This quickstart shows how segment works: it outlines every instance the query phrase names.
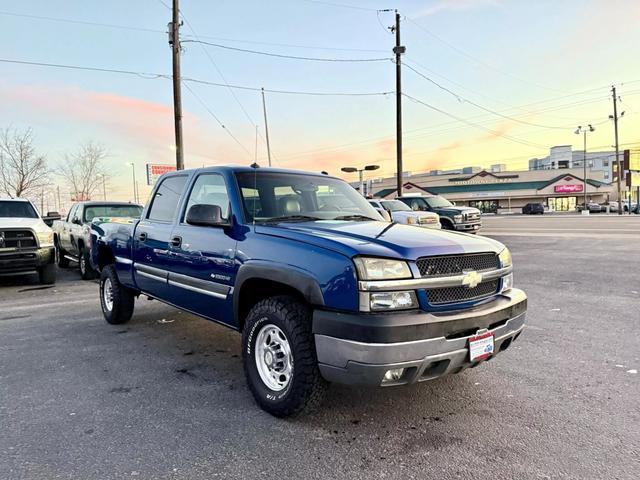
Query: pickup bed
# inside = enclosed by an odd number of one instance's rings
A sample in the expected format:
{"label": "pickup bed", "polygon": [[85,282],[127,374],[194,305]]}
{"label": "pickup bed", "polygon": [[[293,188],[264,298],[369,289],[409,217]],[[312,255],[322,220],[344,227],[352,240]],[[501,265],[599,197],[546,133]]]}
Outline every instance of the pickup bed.
{"label": "pickup bed", "polygon": [[346,182],[328,175],[255,167],[216,167],[169,173],[160,178],[139,221],[95,222],[92,227],[92,262],[100,272],[100,301],[105,320],[115,325],[131,319],[136,297],[143,294],[242,332],[242,354],[247,382],[258,405],[275,416],[288,416],[313,409],[320,403],[329,382],[387,387],[427,381],[477,365],[507,349],[524,329],[527,300],[525,293],[513,287],[512,262],[508,249],[496,241],[462,233],[423,229],[383,221],[375,209]]}

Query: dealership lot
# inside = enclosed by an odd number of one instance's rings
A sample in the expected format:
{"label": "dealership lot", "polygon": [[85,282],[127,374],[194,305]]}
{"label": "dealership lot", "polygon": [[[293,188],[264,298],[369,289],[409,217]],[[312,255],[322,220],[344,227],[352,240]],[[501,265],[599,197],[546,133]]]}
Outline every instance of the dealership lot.
{"label": "dealership lot", "polygon": [[311,478],[428,478],[637,478],[640,450],[640,376],[640,321],[640,217],[558,215],[485,217],[483,234],[496,237],[512,249],[515,265],[515,282],[529,294],[528,330],[506,353],[476,369],[436,381],[405,388],[361,389],[333,386],[323,407],[316,415],[290,420],[277,420],[256,407],[244,383],[238,334],[154,301],[139,300],[133,321],[121,327],[104,323],[99,307],[96,282],[81,282],[75,269],[60,272],[58,284],[50,288],[39,285],[34,277],[0,280],[0,478],[254,478],[258,477]]}

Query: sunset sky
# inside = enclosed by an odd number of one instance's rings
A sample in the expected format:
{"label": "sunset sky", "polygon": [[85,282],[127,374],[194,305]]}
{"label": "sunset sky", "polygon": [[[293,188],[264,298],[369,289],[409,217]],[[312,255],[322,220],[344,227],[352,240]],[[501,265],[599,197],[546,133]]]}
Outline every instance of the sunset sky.
{"label": "sunset sky", "polygon": [[[405,168],[413,172],[506,162],[511,169],[526,168],[528,158],[546,156],[551,145],[568,144],[582,148],[582,138],[573,134],[577,125],[591,123],[597,127],[589,145],[607,150],[613,142],[613,126],[607,119],[612,112],[610,87],[616,83],[625,115],[620,124],[620,144],[640,143],[640,3],[636,0],[581,1],[467,0],[324,1],[308,0],[180,0],[184,17],[182,73],[185,78],[265,89],[332,93],[381,93],[395,90],[395,67],[390,60],[371,62],[319,62],[270,57],[187,42],[192,39],[283,55],[337,59],[390,59],[394,38],[385,28],[393,23],[393,14],[374,10],[396,7],[403,16],[402,43],[407,46],[406,63],[441,86],[406,68],[403,72],[403,92],[442,111],[438,111],[404,97]],[[131,169],[126,162],[135,162],[137,176],[143,181],[145,163],[175,163],[171,80],[149,74],[171,74],[171,54],[165,31],[170,17],[170,0],[109,1],[69,0],[62,2],[26,0],[0,6],[0,59],[70,65],[145,73],[138,75],[0,63],[0,126],[33,127],[39,151],[46,153],[51,167],[81,142],[92,139],[109,149],[110,191],[114,198],[131,199]],[[275,166],[328,171],[337,175],[341,166],[380,164],[383,175],[395,172],[395,95],[321,96],[267,93],[270,135]],[[255,124],[265,136],[260,92],[233,89],[187,81],[183,90],[186,168],[227,163],[248,164],[254,160]],[[266,147],[261,137],[258,142],[258,162],[266,165]],[[143,200],[149,190],[140,181]],[[213,115],[228,128],[225,132]]]}

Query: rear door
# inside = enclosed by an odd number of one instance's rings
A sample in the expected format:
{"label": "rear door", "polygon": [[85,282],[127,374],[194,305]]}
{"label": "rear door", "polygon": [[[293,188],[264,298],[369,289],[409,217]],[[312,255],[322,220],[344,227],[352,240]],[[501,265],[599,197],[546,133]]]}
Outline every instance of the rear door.
{"label": "rear door", "polygon": [[170,247],[172,259],[169,275],[169,284],[173,288],[172,294],[175,298],[175,304],[196,313],[231,325],[233,324],[231,296],[237,270],[235,263],[236,242],[231,226],[226,227],[191,225],[185,222],[190,207],[197,204],[217,205],[221,208],[223,218],[230,218],[230,200],[224,177],[217,173],[206,172],[200,174],[195,178],[187,200],[182,209],[180,218],[171,236]]}
{"label": "rear door", "polygon": [[137,286],[146,293],[168,301],[173,302],[168,283],[168,268],[171,262],[169,247],[171,235],[182,195],[189,175],[174,175],[163,178],[155,191],[149,207],[134,231],[133,246],[134,274]]}

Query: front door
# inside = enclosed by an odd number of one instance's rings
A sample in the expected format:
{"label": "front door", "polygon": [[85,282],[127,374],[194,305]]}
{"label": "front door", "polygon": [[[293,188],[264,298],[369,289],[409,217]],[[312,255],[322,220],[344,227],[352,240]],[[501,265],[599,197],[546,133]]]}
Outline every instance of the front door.
{"label": "front door", "polygon": [[169,283],[177,298],[175,304],[203,316],[231,325],[234,324],[232,301],[233,287],[237,270],[235,263],[235,255],[237,242],[230,227],[191,225],[186,222],[187,214],[191,206],[200,204],[216,205],[221,208],[223,218],[230,218],[230,212],[228,191],[223,177],[216,173],[202,173],[196,178],[177,225],[172,233],[170,247],[173,261],[170,268]]}
{"label": "front door", "polygon": [[144,217],[136,227],[133,241],[134,245],[133,252],[135,282],[140,289],[146,293],[169,301],[173,301],[168,283],[168,269],[172,260],[169,249],[169,245],[181,195],[188,177],[184,175],[165,177],[155,192],[150,206]]}

